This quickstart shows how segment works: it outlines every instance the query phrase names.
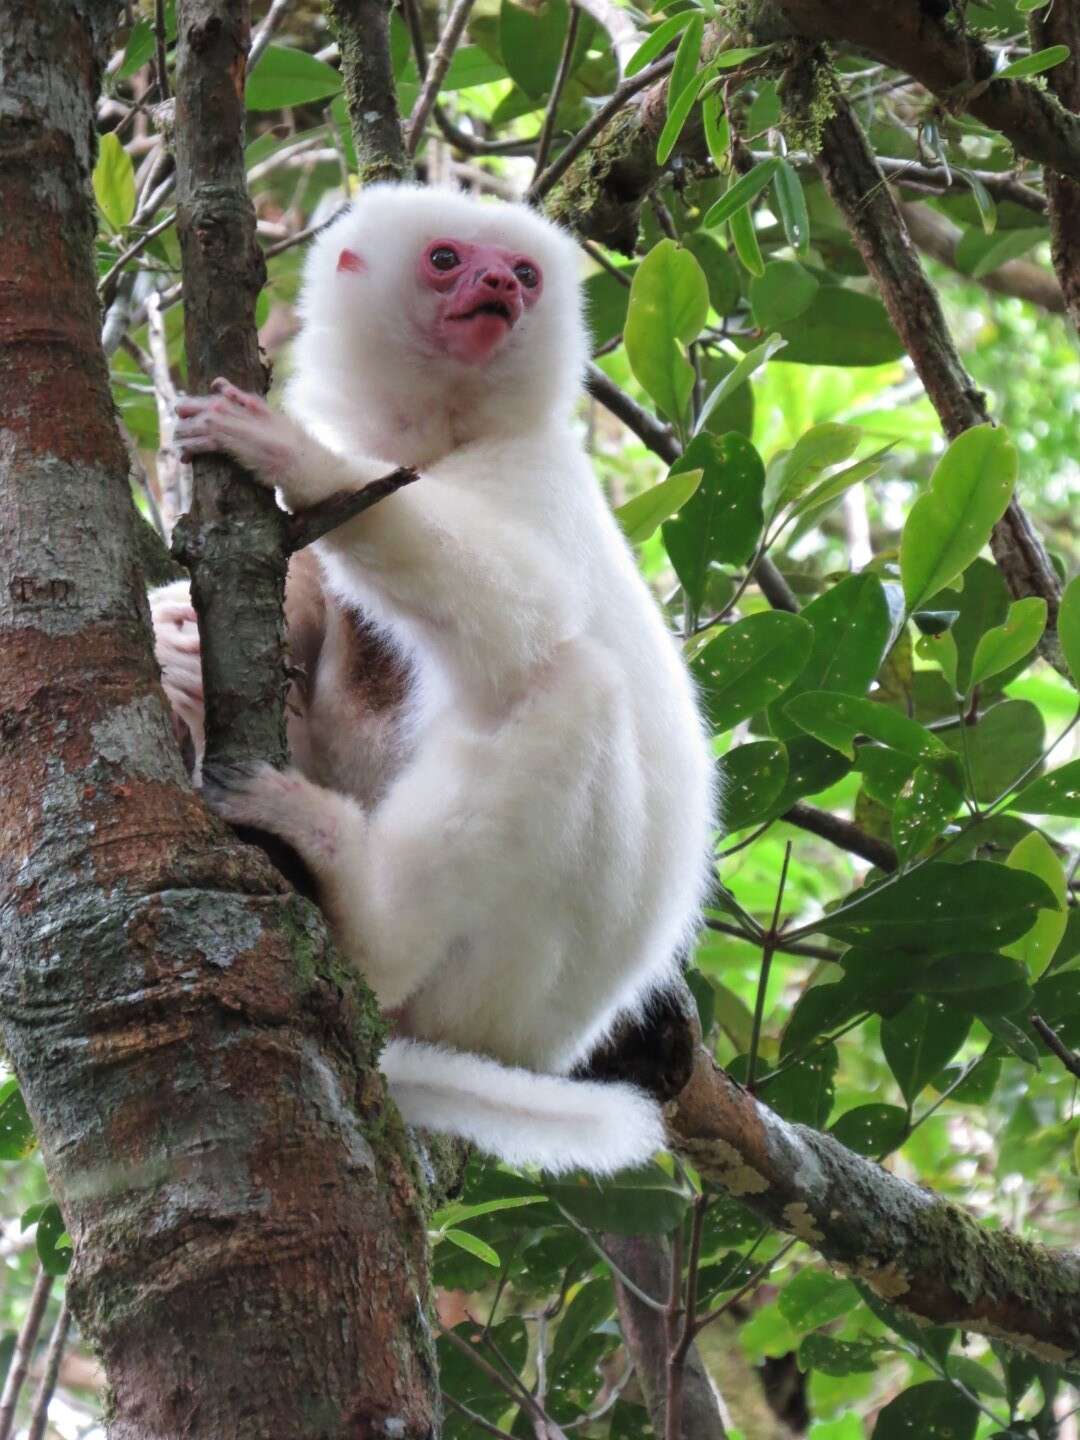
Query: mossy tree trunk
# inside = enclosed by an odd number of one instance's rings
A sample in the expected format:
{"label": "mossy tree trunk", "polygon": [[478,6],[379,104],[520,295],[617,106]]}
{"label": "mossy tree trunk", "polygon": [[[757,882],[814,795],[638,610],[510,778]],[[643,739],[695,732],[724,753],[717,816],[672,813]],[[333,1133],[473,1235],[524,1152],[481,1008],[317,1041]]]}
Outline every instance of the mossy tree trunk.
{"label": "mossy tree trunk", "polygon": [[96,89],[116,7],[108,0],[4,0],[0,8],[0,194],[0,890],[0,1036],[16,1067],[75,1250],[71,1302],[107,1365],[116,1440],[433,1436],[437,1422],[422,1206],[412,1156],[373,1070],[379,1026],[364,992],[337,960],[317,912],[294,894],[257,850],[237,844],[188,788],[152,660],[125,450],[117,430],[98,330],[90,189]]}

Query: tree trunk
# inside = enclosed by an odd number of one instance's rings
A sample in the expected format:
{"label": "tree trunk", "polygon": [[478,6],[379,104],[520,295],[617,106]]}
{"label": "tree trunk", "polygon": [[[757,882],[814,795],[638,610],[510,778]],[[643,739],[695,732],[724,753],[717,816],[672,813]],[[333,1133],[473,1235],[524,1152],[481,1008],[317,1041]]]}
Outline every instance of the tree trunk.
{"label": "tree trunk", "polygon": [[97,83],[115,7],[110,0],[2,0],[0,14],[2,236],[0,267],[0,1035],[15,1064],[75,1250],[70,1300],[107,1365],[116,1440],[174,1437],[431,1437],[437,1424],[420,1180],[409,1148],[373,1070],[380,1026],[360,985],[335,956],[318,913],[290,891],[258,851],[237,845],[188,788],[150,653],[125,450],[115,425],[94,286],[91,170]]}

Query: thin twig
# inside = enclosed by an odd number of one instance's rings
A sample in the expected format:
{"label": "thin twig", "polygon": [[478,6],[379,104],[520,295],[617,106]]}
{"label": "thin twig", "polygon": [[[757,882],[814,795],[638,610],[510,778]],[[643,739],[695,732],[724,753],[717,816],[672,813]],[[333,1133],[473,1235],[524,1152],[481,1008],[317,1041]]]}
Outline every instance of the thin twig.
{"label": "thin twig", "polygon": [[249,75],[261,58],[293,0],[274,0],[269,9],[253,36],[248,53],[246,70]]}
{"label": "thin twig", "polygon": [[55,1391],[61,1362],[67,1342],[72,1317],[66,1297],[62,1302],[49,1342],[43,1373],[34,1401],[26,1440],[44,1440],[50,1402]]}
{"label": "thin twig", "polygon": [[[824,946],[787,942],[781,936],[773,948],[782,953],[836,963],[842,959],[842,952]],[[736,926],[706,916],[705,927],[715,932],[729,935],[752,944],[762,945],[765,936],[757,937],[747,934]]]}
{"label": "thin twig", "polygon": [[402,467],[388,475],[372,481],[355,491],[334,494],[318,504],[290,516],[285,524],[285,540],[288,553],[293,553],[308,546],[380,501],[419,479],[417,472],[409,467]]}
{"label": "thin twig", "polygon": [[579,243],[588,255],[609,274],[628,290],[632,284],[632,278],[626,269],[621,269],[610,260],[599,245],[588,239],[580,239]]}
{"label": "thin twig", "polygon": [[760,1266],[741,1287],[734,1292],[727,1300],[702,1316],[695,1322],[695,1338],[710,1324],[722,1315],[728,1312],[742,1298],[756,1287],[775,1265],[782,1258],[800,1241],[796,1237],[789,1240],[771,1257]]}
{"label": "thin twig", "polygon": [[898,858],[892,846],[863,830],[853,823],[826,811],[797,802],[780,817],[788,823],[814,834],[851,853],[859,856],[883,871],[892,872],[898,868]]}
{"label": "thin twig", "polygon": [[539,135],[534,163],[534,179],[541,174],[546,164],[554,131],[556,116],[566,81],[569,75],[580,22],[581,12],[576,3],[571,3],[569,21],[560,60]]}
{"label": "thin twig", "polygon": [[555,1202],[557,1208],[563,1217],[590,1245],[608,1266],[613,1274],[630,1293],[649,1309],[662,1314],[666,1312],[666,1303],[654,1298],[638,1286],[612,1258],[588,1228],[582,1225],[567,1211],[559,1203]]}
{"label": "thin twig", "polygon": [[745,1084],[748,1090],[753,1090],[764,1012],[765,998],[772,961],[780,935],[780,916],[792,850],[792,842],[786,844],[771,923],[764,938],[748,1059]]}
{"label": "thin twig", "polygon": [[531,1419],[540,1419],[545,1423],[550,1440],[566,1440],[565,1432],[544,1412],[542,1407],[529,1392],[517,1390],[499,1371],[479,1354],[476,1349],[453,1331],[440,1326],[439,1334],[455,1349],[470,1360],[487,1378],[527,1412]]}
{"label": "thin twig", "polygon": [[609,99],[571,139],[548,168],[534,179],[526,198],[534,206],[557,184],[573,162],[592,142],[633,95],[669,73],[674,63],[674,56],[667,56],[655,62],[618,86]]}
{"label": "thin twig", "polygon": [[1031,1024],[1047,1046],[1057,1057],[1073,1076],[1080,1078],[1080,1055],[1070,1049],[1061,1040],[1049,1024],[1040,1015],[1031,1015]]}
{"label": "thin twig", "polygon": [[350,207],[346,204],[341,206],[327,219],[318,224],[309,225],[287,237],[267,247],[264,252],[264,259],[271,259],[299,245],[321,233],[336,221]]}
{"label": "thin twig", "polygon": [[155,19],[154,23],[155,41],[155,75],[157,91],[159,100],[164,101],[169,98],[169,91],[167,73],[165,0],[155,0]]}
{"label": "thin twig", "polygon": [[150,243],[174,224],[176,216],[173,210],[162,220],[147,230],[122,253],[98,283],[99,294],[106,293],[118,274],[132,259],[137,258]]}
{"label": "thin twig", "polygon": [[0,1440],[10,1440],[13,1433],[16,1407],[27,1375],[31,1356],[35,1347],[55,1278],[43,1269],[39,1268],[21,1329],[17,1335],[0,1401]]}
{"label": "thin twig", "polygon": [[456,0],[429,63],[422,87],[406,126],[405,145],[409,157],[415,155],[425,126],[438,97],[439,91],[464,31],[474,0]]}
{"label": "thin twig", "polygon": [[487,1434],[498,1437],[498,1440],[516,1440],[511,1434],[486,1419],[459,1401],[443,1389],[441,1393],[444,1401],[453,1410],[474,1425],[478,1427]]}
{"label": "thin twig", "polygon": [[669,1297],[665,1312],[665,1331],[667,1355],[664,1421],[664,1440],[680,1440],[684,1367],[672,1363],[678,1347],[676,1331],[682,1312],[682,1279],[683,1233],[681,1222],[672,1233]]}
{"label": "thin twig", "polygon": [[679,1440],[682,1417],[683,1374],[686,1360],[694,1339],[697,1307],[697,1289],[703,1226],[709,1198],[704,1194],[699,1194],[694,1202],[687,1270],[682,1332],[676,1345],[669,1353],[667,1358],[668,1374],[666,1427],[673,1440]]}

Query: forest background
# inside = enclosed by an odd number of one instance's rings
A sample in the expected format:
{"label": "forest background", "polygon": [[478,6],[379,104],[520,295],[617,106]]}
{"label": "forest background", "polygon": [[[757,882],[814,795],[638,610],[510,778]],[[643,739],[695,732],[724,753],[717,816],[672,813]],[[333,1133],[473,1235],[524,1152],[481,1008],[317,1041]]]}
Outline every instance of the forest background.
{"label": "forest background", "polygon": [[[1076,747],[1080,644],[1076,323],[1080,320],[1080,11],[1074,0],[675,2],[636,9],[601,0],[310,3],[162,0],[153,5],[0,3],[0,101],[5,253],[0,263],[0,1037],[0,1438],[119,1436],[327,1435],[863,1439],[1077,1436],[1080,1372],[1077,1079],[1080,1075],[1080,752]],[[637,1079],[667,1099],[671,1149],[647,1169],[606,1182],[523,1175],[400,1131],[373,1075],[380,1029],[362,988],[333,955],[317,915],[259,854],[230,838],[192,796],[158,693],[138,596],[184,560],[201,588],[216,753],[281,755],[280,598],[286,550],[304,542],[225,461],[191,473],[171,450],[171,402],[221,370],[254,388],[287,376],[303,245],[365,181],[418,177],[541,205],[579,237],[594,355],[580,418],[604,489],[692,664],[730,788],[715,888],[682,994],[611,1046],[597,1068]]]}

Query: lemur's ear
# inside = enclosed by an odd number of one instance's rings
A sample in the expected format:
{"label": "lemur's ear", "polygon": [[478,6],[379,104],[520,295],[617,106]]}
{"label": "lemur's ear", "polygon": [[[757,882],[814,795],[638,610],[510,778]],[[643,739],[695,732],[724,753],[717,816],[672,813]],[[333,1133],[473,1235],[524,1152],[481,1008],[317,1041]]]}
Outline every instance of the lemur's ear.
{"label": "lemur's ear", "polygon": [[348,249],[343,249],[339,255],[336,270],[340,272],[363,273],[366,269],[366,263],[358,253]]}

